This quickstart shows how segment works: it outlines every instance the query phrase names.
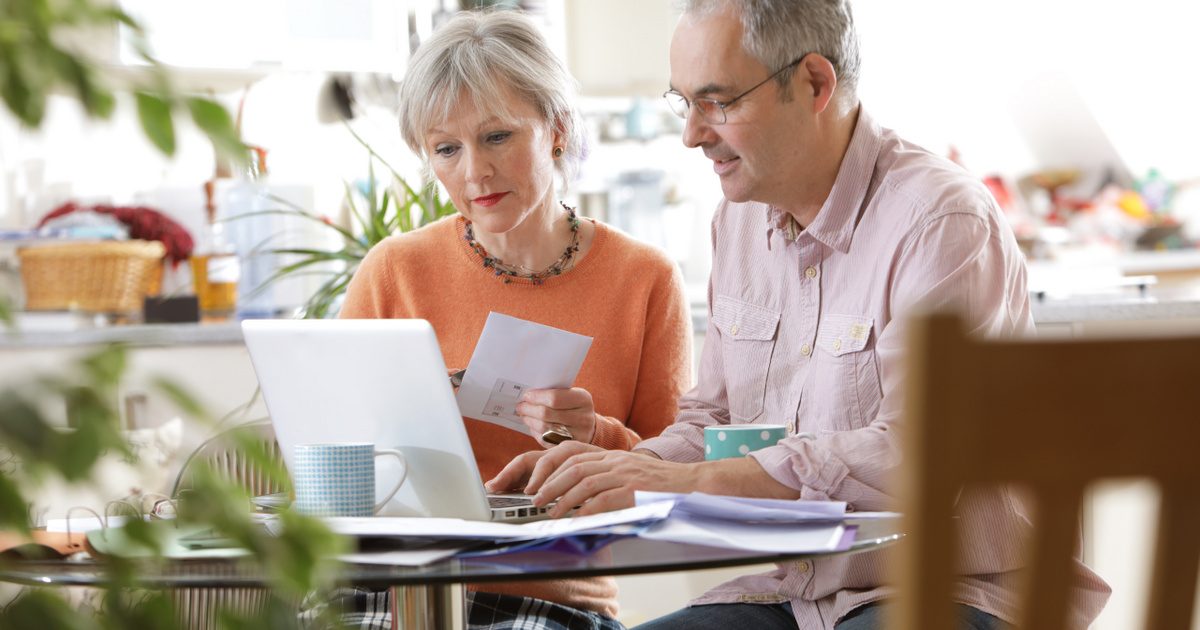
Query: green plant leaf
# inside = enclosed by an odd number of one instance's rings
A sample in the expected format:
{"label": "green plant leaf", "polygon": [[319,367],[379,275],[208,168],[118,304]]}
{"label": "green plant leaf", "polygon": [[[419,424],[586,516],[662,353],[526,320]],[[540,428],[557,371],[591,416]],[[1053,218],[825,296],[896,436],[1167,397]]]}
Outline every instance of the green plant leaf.
{"label": "green plant leaf", "polygon": [[86,375],[98,386],[106,389],[115,388],[126,368],[126,348],[119,344],[111,344],[85,357],[80,364],[85,370]]}
{"label": "green plant leaf", "polygon": [[357,238],[350,232],[328,219],[293,206],[285,200],[272,196],[268,196],[270,200],[290,205],[288,209],[274,209],[250,212],[226,219],[221,221],[236,221],[248,217],[267,215],[278,215],[299,217],[319,223],[328,228],[335,231],[344,239],[348,241],[358,242]]}
{"label": "green plant leaf", "polygon": [[88,630],[95,627],[57,595],[45,590],[27,590],[12,603],[0,610],[0,628],[52,630]]}
{"label": "green plant leaf", "polygon": [[347,204],[351,214],[355,221],[366,234],[370,231],[368,222],[359,211],[353,187],[349,182],[343,182],[344,192],[345,190],[344,199]]}
{"label": "green plant leaf", "polygon": [[115,102],[112,94],[95,80],[92,67],[79,57],[49,45],[43,54],[42,62],[57,75],[58,79],[72,87],[78,99],[88,114],[93,117],[106,118],[111,115]]}
{"label": "green plant leaf", "polygon": [[207,419],[211,417],[203,405],[182,386],[173,380],[163,377],[154,377],[152,381],[154,388],[163,394],[185,413],[197,419]]}
{"label": "green plant leaf", "polygon": [[138,115],[142,128],[146,135],[160,151],[169,156],[174,154],[176,147],[175,133],[170,104],[160,96],[144,92],[136,92],[136,99]]}
{"label": "green plant leaf", "polygon": [[0,94],[9,110],[23,123],[34,128],[40,126],[45,114],[45,92],[33,86],[23,70],[20,62],[22,53],[16,52],[12,46],[0,50],[0,71]]}
{"label": "green plant leaf", "polygon": [[248,162],[248,149],[240,140],[232,119],[226,109],[218,103],[209,99],[192,97],[185,100],[194,123],[209,137],[218,153],[224,157],[242,164]]}
{"label": "green plant leaf", "polygon": [[29,503],[22,495],[16,483],[5,474],[0,473],[0,530],[15,531],[26,535],[29,531]]}
{"label": "green plant leaf", "polygon": [[367,233],[367,243],[372,244],[377,243],[388,234],[378,196],[378,184],[374,169],[374,160],[369,158],[368,162],[367,197],[367,217],[370,229]]}
{"label": "green plant leaf", "polygon": [[333,251],[305,248],[281,248],[272,250],[273,253],[282,254],[289,254],[310,256],[318,262],[334,260],[340,260],[352,262],[357,262],[361,260],[361,256],[351,253],[340,251]]}

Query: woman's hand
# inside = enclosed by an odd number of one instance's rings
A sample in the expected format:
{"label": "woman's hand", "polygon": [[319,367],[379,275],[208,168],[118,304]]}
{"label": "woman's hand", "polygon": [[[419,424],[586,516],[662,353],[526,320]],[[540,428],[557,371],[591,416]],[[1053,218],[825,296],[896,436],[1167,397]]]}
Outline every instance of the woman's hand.
{"label": "woman's hand", "polygon": [[[516,412],[522,422],[528,426],[535,437],[540,436],[549,431],[554,431],[558,433],[569,432],[572,439],[590,445],[595,432],[597,419],[591,394],[582,388],[570,388],[568,389],[550,389],[530,390],[526,392],[516,406]],[[538,437],[539,441],[546,448],[554,445]]]}

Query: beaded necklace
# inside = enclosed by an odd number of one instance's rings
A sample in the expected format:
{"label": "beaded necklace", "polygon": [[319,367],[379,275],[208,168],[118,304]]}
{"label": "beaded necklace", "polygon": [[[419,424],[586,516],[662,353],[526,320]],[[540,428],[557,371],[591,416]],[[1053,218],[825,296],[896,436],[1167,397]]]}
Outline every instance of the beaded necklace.
{"label": "beaded necklace", "polygon": [[497,277],[501,278],[505,284],[511,283],[514,278],[529,280],[535,285],[542,285],[547,278],[559,275],[569,269],[574,258],[579,249],[579,220],[574,209],[560,202],[566,213],[571,232],[571,240],[560,257],[546,269],[536,272],[521,266],[508,264],[489,254],[483,246],[475,239],[472,222],[465,219],[465,239],[473,250],[483,259],[483,268],[492,269]]}

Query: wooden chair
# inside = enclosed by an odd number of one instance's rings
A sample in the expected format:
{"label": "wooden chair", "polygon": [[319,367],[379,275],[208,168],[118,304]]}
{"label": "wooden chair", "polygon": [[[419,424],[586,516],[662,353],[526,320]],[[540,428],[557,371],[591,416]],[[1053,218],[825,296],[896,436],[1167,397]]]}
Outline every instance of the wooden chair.
{"label": "wooden chair", "polygon": [[1088,483],[1109,477],[1147,477],[1161,487],[1161,504],[1152,570],[1149,604],[1144,629],[1181,630],[1191,627],[1200,550],[1200,337],[1127,339],[984,341],[967,338],[958,317],[936,315],[916,319],[911,323],[906,406],[905,464],[899,492],[907,536],[896,548],[894,582],[900,591],[891,630],[949,630],[955,627],[951,601],[956,533],[952,507],[963,486],[1015,483],[1028,489],[1035,526],[1028,542],[1020,628],[1024,630],[1057,630],[1065,626],[1082,497]]}

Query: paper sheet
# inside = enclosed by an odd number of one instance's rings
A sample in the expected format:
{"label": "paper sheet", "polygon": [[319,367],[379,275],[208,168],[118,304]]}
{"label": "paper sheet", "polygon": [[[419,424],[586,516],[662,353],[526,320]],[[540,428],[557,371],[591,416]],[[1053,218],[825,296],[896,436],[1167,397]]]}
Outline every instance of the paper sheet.
{"label": "paper sheet", "polygon": [[451,557],[470,547],[470,545],[455,545],[432,548],[409,550],[393,550],[373,552],[360,552],[344,554],[337,557],[339,561],[352,564],[400,566],[422,566]]}
{"label": "paper sheet", "polygon": [[486,540],[517,540],[545,538],[602,530],[620,525],[660,520],[666,517],[672,506],[669,501],[582,517],[570,517],[558,519],[549,519],[518,524],[443,518],[367,517],[328,517],[321,519],[336,533],[360,537],[406,537],[444,540],[455,539]]}
{"label": "paper sheet", "polygon": [[592,342],[593,338],[493,312],[489,316],[466,370],[463,382],[457,393],[457,402],[463,416],[490,422],[526,434],[530,431],[517,417],[514,406],[527,389],[570,388],[574,382]]}
{"label": "paper sheet", "polygon": [[817,553],[837,550],[843,543],[844,525],[840,523],[748,523],[695,517],[689,518],[677,518],[673,516],[653,525],[639,534],[640,538],[771,553]]}
{"label": "paper sheet", "polygon": [[799,523],[841,521],[847,517],[846,502],[767,499],[713,495],[695,492],[687,494],[636,491],[635,496],[636,505],[646,505],[662,501],[673,501],[675,506],[671,514],[672,518],[681,517],[695,517],[747,522]]}

